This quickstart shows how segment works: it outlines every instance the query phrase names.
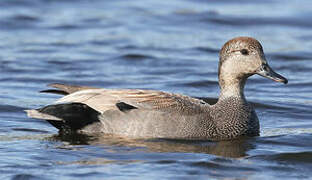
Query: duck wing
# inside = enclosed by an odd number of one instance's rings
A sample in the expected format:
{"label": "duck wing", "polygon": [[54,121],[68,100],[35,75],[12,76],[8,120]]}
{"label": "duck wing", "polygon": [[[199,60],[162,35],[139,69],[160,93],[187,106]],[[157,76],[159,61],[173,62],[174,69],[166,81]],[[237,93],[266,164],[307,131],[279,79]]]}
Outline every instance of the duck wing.
{"label": "duck wing", "polygon": [[49,89],[41,91],[39,92],[44,93],[51,93],[55,94],[66,95],[79,91],[89,89],[97,89],[99,88],[84,86],[72,85],[68,85],[57,83],[51,83],[53,84],[49,84],[48,87],[52,87],[57,89]]}
{"label": "duck wing", "polygon": [[114,110],[127,111],[133,109],[140,109],[158,111],[164,111],[169,112],[171,111],[183,113],[195,113],[202,109],[202,105],[208,105],[205,101],[187,96],[159,91],[151,90],[125,89],[86,89],[84,90],[78,91],[63,97],[56,102],[56,104],[81,103],[86,105],[94,109],[100,113],[102,113],[108,110]]}
{"label": "duck wing", "polygon": [[157,112],[176,113],[182,116],[185,115],[191,115],[198,114],[204,111],[209,104],[202,100],[178,94],[174,94],[160,91],[150,90],[126,89],[103,89],[81,86],[75,86],[59,84],[54,84],[50,86],[60,88],[54,91],[50,91],[47,93],[68,94],[58,100],[53,104],[45,107],[33,110],[26,110],[28,116],[33,118],[46,120],[60,130],[75,130],[86,129],[87,126],[91,126],[92,131],[97,131],[97,129],[101,124],[99,116],[107,112],[119,114],[121,113],[126,116],[129,113],[135,110],[135,113],[146,113],[150,112],[153,113]]}

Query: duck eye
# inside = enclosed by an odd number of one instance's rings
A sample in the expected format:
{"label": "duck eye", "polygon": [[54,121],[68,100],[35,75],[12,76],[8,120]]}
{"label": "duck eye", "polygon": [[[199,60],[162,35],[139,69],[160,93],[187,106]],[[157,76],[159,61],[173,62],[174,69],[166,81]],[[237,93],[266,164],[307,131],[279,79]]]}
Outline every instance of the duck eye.
{"label": "duck eye", "polygon": [[239,51],[242,53],[240,54],[244,55],[248,55],[249,53],[247,49],[243,49]]}

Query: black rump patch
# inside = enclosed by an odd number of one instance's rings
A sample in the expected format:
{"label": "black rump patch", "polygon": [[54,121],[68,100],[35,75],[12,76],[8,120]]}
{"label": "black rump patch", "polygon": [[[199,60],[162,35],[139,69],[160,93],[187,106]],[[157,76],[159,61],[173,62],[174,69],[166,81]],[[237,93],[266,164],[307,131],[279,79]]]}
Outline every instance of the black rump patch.
{"label": "black rump patch", "polygon": [[79,103],[69,103],[67,104],[62,104],[50,105],[37,110],[42,113],[43,113],[57,117],[63,120],[60,121],[56,120],[47,120],[48,122],[61,131],[76,131],[82,129],[88,125],[98,122],[99,122],[98,116],[101,114],[99,112],[90,107],[85,104]]}
{"label": "black rump patch", "polygon": [[134,109],[138,109],[138,108],[131,105],[127,104],[123,102],[118,102],[120,103],[116,103],[117,108],[121,111],[124,112]]}

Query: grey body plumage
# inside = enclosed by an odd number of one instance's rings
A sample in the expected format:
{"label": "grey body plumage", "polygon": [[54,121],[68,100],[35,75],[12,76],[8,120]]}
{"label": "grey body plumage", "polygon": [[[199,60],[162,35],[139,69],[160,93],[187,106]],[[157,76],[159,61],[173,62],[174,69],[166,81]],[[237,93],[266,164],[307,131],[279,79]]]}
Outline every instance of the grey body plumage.
{"label": "grey body plumage", "polygon": [[267,77],[276,81],[287,83],[286,79],[272,70],[268,65],[263,52],[262,47],[258,41],[252,38],[246,37],[238,37],[227,42],[220,51],[219,70],[219,83],[221,91],[217,104],[211,105],[201,100],[187,96],[159,91],[149,90],[122,89],[120,90],[102,89],[82,86],[76,86],[57,84],[50,85],[56,89],[42,91],[49,93],[63,94],[65,96],[52,105],[36,110],[26,110],[30,117],[47,120],[54,126],[63,131],[78,131],[86,133],[101,133],[140,138],[164,138],[187,139],[216,140],[227,140],[234,139],[241,136],[255,136],[259,135],[259,120],[253,108],[246,100],[244,93],[245,82],[250,75],[257,74]]}

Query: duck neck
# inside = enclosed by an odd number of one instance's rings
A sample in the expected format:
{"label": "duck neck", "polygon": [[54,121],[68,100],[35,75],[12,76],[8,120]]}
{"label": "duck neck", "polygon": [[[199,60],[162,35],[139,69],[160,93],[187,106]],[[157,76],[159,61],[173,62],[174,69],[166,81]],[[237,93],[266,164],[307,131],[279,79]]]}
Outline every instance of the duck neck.
{"label": "duck neck", "polygon": [[244,88],[247,78],[237,79],[224,79],[219,77],[219,84],[221,89],[220,94],[219,100],[220,100],[228,98],[236,98],[241,99],[245,101],[244,90]]}

